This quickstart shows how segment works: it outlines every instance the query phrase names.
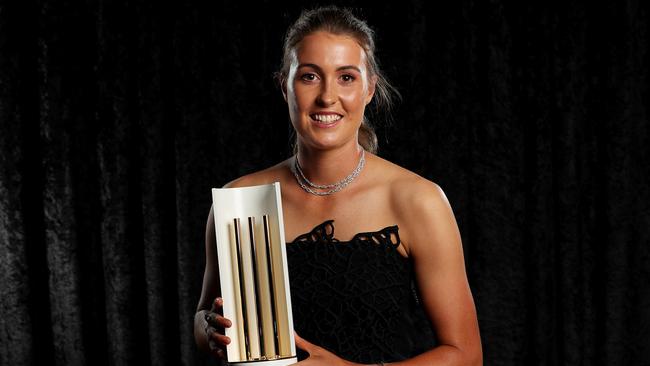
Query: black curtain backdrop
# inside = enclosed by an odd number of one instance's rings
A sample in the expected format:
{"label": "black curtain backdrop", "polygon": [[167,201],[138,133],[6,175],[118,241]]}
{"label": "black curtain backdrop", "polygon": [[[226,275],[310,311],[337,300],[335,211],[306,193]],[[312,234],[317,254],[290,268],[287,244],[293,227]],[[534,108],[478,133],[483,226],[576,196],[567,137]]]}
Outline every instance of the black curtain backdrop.
{"label": "black curtain backdrop", "polygon": [[[0,0],[0,365],[199,365],[211,363],[194,346],[191,323],[200,292],[204,262],[204,228],[211,201],[210,189],[241,175],[273,164],[290,155],[288,113],[271,75],[279,66],[283,31],[309,2],[140,1],[66,0],[40,2]],[[461,228],[469,278],[477,306],[486,365],[650,365],[650,215],[649,78],[649,11],[647,2],[627,0],[606,3],[465,1],[441,3],[410,0],[383,4],[358,1],[348,3],[377,30],[380,61],[403,97],[391,126],[380,126],[381,155],[441,185],[450,200]]]}

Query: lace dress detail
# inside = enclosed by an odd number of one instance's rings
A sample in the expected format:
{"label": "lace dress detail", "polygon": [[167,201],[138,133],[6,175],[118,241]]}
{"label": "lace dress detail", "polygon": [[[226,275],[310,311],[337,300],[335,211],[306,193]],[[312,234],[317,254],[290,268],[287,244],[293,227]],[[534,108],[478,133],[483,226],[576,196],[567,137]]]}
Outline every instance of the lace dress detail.
{"label": "lace dress detail", "polygon": [[[329,220],[317,226],[310,232],[299,236],[286,247],[289,266],[294,327],[301,336],[311,342],[325,348],[350,361],[362,363],[392,362],[412,357],[434,347],[436,343],[432,327],[419,302],[410,260],[400,255],[397,249],[400,244],[398,226],[390,226],[375,232],[358,233],[350,241],[341,241],[335,238],[333,220]],[[306,355],[299,353],[299,358]]]}

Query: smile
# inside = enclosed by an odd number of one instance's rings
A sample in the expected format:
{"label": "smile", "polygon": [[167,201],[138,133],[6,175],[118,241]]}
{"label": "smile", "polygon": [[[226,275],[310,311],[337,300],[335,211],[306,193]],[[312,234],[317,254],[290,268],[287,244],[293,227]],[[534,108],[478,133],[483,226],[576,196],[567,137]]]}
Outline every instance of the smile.
{"label": "smile", "polygon": [[323,124],[328,125],[333,124],[340,120],[342,117],[341,115],[333,114],[313,114],[309,116],[319,124]]}

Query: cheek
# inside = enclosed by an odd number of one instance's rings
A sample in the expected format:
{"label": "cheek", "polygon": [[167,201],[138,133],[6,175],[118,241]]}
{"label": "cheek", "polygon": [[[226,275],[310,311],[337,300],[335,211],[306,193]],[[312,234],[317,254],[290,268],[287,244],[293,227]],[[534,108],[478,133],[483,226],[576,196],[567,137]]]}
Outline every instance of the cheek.
{"label": "cheek", "polygon": [[310,90],[309,89],[299,85],[300,86],[294,87],[293,92],[291,97],[293,100],[296,110],[304,109],[309,106],[313,98],[310,94]]}
{"label": "cheek", "polygon": [[287,99],[289,115],[291,123],[294,128],[298,128],[303,123],[301,122],[304,118],[304,113],[309,110],[310,106],[310,101],[308,96],[304,89],[298,88],[293,88],[288,91],[287,95]]}
{"label": "cheek", "polygon": [[340,94],[340,98],[343,103],[350,109],[349,112],[355,112],[363,113],[365,105],[365,99],[366,93],[361,89],[355,90],[346,91]]}
{"label": "cheek", "polygon": [[287,97],[288,106],[291,113],[295,113],[299,111],[301,107],[302,101],[300,90],[296,90],[295,88],[291,88],[288,92]]}

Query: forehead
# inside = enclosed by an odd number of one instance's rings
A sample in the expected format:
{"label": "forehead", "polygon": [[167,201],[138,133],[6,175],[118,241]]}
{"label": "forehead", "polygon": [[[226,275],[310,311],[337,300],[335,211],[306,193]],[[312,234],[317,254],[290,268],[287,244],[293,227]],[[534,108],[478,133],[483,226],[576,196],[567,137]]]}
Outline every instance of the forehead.
{"label": "forehead", "polygon": [[354,65],[360,67],[365,66],[365,51],[353,37],[342,35],[338,35],[326,32],[315,32],[304,37],[297,45],[295,55],[299,64],[308,63],[323,66],[329,65],[333,66]]}

